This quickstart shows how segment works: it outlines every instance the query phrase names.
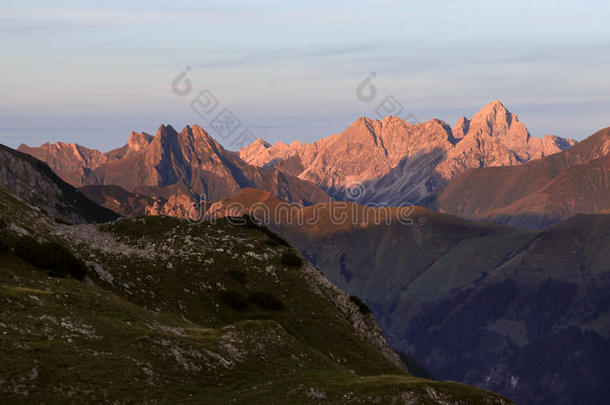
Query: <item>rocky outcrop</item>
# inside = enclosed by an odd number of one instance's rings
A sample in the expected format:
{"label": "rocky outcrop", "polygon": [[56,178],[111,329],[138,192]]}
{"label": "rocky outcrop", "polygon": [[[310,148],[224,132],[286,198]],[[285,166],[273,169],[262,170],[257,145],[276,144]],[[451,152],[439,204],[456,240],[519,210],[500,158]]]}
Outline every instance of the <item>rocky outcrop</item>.
{"label": "rocky outcrop", "polygon": [[123,216],[128,217],[134,217],[148,215],[153,215],[157,216],[162,215],[183,218],[197,219],[202,216],[207,206],[205,201],[200,201],[193,195],[185,193],[170,194],[168,198],[157,196],[150,196],[135,192],[129,192],[118,186],[93,185],[79,188],[79,190],[88,198],[100,205],[109,208]]}
{"label": "rocky outcrop", "polygon": [[116,219],[120,216],[112,211],[97,205],[71,186],[59,178],[46,164],[27,154],[16,151],[0,144],[0,186],[30,205],[37,207],[45,211],[54,218],[73,223],[94,222],[104,222]]}

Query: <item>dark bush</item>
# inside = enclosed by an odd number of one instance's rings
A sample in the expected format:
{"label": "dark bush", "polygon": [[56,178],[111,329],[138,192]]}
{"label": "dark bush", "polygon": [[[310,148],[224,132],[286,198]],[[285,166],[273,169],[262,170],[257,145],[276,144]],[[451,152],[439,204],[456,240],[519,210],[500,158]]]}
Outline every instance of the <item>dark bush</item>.
{"label": "dark bush", "polygon": [[290,246],[288,242],[277,234],[266,227],[261,227],[261,231],[266,234],[268,238],[265,242],[271,245],[273,244],[288,247]]}
{"label": "dark bush", "polygon": [[39,243],[34,238],[27,236],[23,236],[15,243],[14,250],[14,254],[31,265],[48,271],[49,275],[55,277],[72,277],[82,281],[86,274],[86,267],[82,262],[72,255],[73,254],[60,244],[55,242]]}
{"label": "dark bush", "polygon": [[244,285],[247,281],[247,276],[245,272],[241,270],[235,269],[229,271],[229,274],[232,279]]}
{"label": "dark bush", "polygon": [[370,308],[358,297],[354,295],[350,295],[350,301],[352,301],[358,308],[361,313],[366,314],[371,312]]}
{"label": "dark bush", "polygon": [[161,216],[148,216],[137,218],[124,218],[112,223],[102,225],[101,229],[119,236],[123,236],[137,238],[141,238],[146,237],[156,239],[165,239],[168,232],[175,229],[180,225],[181,220],[177,218]]}
{"label": "dark bush", "polygon": [[292,249],[284,252],[281,256],[281,263],[286,266],[299,266],[303,264],[303,260],[299,254],[295,251]]}
{"label": "dark bush", "polygon": [[289,247],[288,242],[267,227],[258,223],[256,219],[250,215],[246,214],[243,217],[245,224],[246,228],[256,229],[264,233],[269,238],[264,242],[272,246],[284,246]]}
{"label": "dark bush", "polygon": [[58,217],[54,217],[56,218],[53,218],[56,223],[64,225],[74,225],[71,223],[70,222]]}
{"label": "dark bush", "polygon": [[9,246],[7,242],[2,238],[0,238],[0,252],[5,252],[9,250]]}
{"label": "dark bush", "polygon": [[254,217],[248,214],[244,214],[242,217],[244,220],[244,226],[248,228],[256,229],[261,228],[261,227]]}
{"label": "dark bush", "polygon": [[263,291],[256,291],[250,294],[249,301],[254,304],[261,308],[275,311],[284,309],[285,307],[282,301],[277,298],[271,293]]}
{"label": "dark bush", "polygon": [[241,292],[233,290],[226,290],[228,291],[223,291],[218,294],[218,298],[221,303],[236,311],[244,311],[248,308],[249,304],[245,296]]}

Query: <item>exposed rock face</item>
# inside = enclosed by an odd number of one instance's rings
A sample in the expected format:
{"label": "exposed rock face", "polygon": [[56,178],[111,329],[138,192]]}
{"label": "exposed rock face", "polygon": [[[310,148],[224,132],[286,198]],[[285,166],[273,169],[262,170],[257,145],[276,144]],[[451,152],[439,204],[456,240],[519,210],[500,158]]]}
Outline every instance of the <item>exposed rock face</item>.
{"label": "exposed rock face", "polygon": [[[118,186],[112,186],[94,185],[78,188],[85,196],[100,205],[108,208],[126,217],[142,216],[147,215],[162,215],[183,218],[197,219],[202,216],[207,206],[205,201],[198,201],[195,197],[190,194],[172,194],[167,198],[156,196],[150,196],[138,193],[129,192]],[[199,206],[203,203],[203,207]]]}
{"label": "exposed rock face", "polygon": [[61,179],[44,163],[27,154],[16,151],[0,144],[0,187],[4,188],[30,205],[43,209],[54,218],[74,223],[93,222],[104,222],[116,219],[120,216],[112,211],[97,205]]}
{"label": "exposed rock face", "polygon": [[257,190],[242,190],[239,194],[214,204],[209,211],[210,215],[250,213],[264,220],[263,206],[269,207],[266,221],[309,259],[339,288],[363,298],[370,307],[391,344],[413,357],[437,378],[461,381],[497,391],[521,404],[542,404],[603,403],[610,393],[610,378],[605,371],[610,350],[610,329],[607,315],[610,302],[607,292],[610,287],[610,215],[577,215],[549,230],[525,231],[494,224],[473,222],[421,208],[403,207],[411,221],[401,221],[400,210],[368,207],[342,202],[320,204],[300,210],[301,220],[288,221],[284,211],[275,208],[283,204],[269,193]]}
{"label": "exposed rock face", "polygon": [[179,133],[170,126],[162,125],[154,137],[144,133],[132,132],[127,145],[104,154],[75,145],[63,144],[46,144],[38,148],[31,148],[21,144],[20,149],[44,160],[61,176],[75,185],[118,185],[128,191],[167,199],[172,195],[186,195],[196,199],[217,200],[237,192],[242,188],[251,186],[268,189],[281,198],[305,204],[328,200],[328,196],[316,185],[283,173],[274,168],[264,169],[245,164],[234,152],[227,151],[200,126],[186,127]]}
{"label": "exposed rock face", "polygon": [[531,136],[524,125],[498,101],[494,101],[475,114],[471,120],[462,117],[452,130],[444,121],[433,119],[424,123],[411,125],[399,118],[389,116],[381,120],[359,119],[343,132],[310,144],[293,143],[289,145],[280,142],[271,146],[260,139],[240,151],[240,157],[247,162],[259,166],[275,166],[300,178],[314,182],[339,199],[345,198],[344,189],[356,182],[366,184],[365,195],[358,201],[365,202],[384,202],[394,205],[409,202],[416,202],[442,187],[457,174],[471,168],[494,166],[513,165],[559,152],[573,145],[575,141],[549,136],[540,139]]}
{"label": "exposed rock face", "polygon": [[[507,224],[523,228],[542,228],[561,221],[578,213],[596,213],[610,208],[610,127],[599,131],[566,151],[516,166],[487,168],[467,171],[457,175],[449,185],[440,192],[429,197],[425,202],[429,207],[463,217]],[[543,142],[551,139],[544,137]]]}
{"label": "exposed rock face", "polygon": [[[168,200],[160,200],[157,198],[152,206],[147,207],[146,215],[160,215],[191,219],[195,220],[203,217],[203,214],[207,206],[205,201],[198,201],[190,195],[186,194],[177,194],[170,196]],[[199,207],[199,204],[203,204],[203,207]]]}

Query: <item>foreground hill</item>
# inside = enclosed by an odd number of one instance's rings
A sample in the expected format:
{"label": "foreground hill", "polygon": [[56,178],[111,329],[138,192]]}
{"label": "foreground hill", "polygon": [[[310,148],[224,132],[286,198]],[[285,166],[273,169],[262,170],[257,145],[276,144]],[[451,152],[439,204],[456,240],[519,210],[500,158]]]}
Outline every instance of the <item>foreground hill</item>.
{"label": "foreground hill", "polygon": [[214,201],[232,194],[245,187],[254,187],[266,189],[283,199],[308,204],[328,200],[328,196],[316,185],[281,172],[276,169],[262,169],[247,164],[232,152],[226,150],[204,130],[200,126],[186,127],[179,133],[169,125],[161,125],[155,136],[133,132],[125,146],[105,153],[73,144],[47,144],[33,148],[22,144],[18,149],[46,162],[61,177],[76,187],[87,185],[117,185],[129,192],[168,199],[172,196],[185,196],[194,200]]}
{"label": "foreground hill", "polygon": [[0,144],[0,186],[8,190],[23,201],[44,210],[55,219],[72,223],[95,222],[105,222],[117,219],[119,215],[110,210],[97,205],[71,186],[62,180],[44,163],[27,154],[19,152]]}
{"label": "foreground hill", "polygon": [[472,222],[419,207],[374,208],[343,202],[320,204],[302,209],[288,206],[268,193],[260,190],[244,190],[240,194],[212,205],[209,212],[210,217],[249,212],[267,222],[315,264],[338,287],[365,300],[393,346],[412,356],[436,377],[465,382],[499,392],[522,404],[599,404],[610,396],[610,377],[607,372],[607,360],[610,355],[610,242],[610,215],[578,215],[550,229],[539,231],[525,231],[494,224]]}
{"label": "foreground hill", "polygon": [[433,119],[426,122],[412,125],[397,117],[388,116],[382,120],[360,118],[341,133],[333,135],[310,144],[303,144],[297,141],[290,144],[279,143],[270,145],[260,139],[240,151],[240,156],[244,161],[260,167],[277,167],[286,172],[317,184],[337,199],[345,199],[344,189],[356,183],[364,184],[367,192],[359,194],[356,202],[383,202],[393,205],[397,205],[410,202],[415,203],[446,185],[456,174],[471,168],[495,166],[510,166],[559,152],[575,144],[573,140],[548,135],[543,138],[532,137],[523,123],[499,101],[493,101],[475,114],[470,120],[463,116],[453,128],[441,120]]}
{"label": "foreground hill", "polygon": [[0,403],[234,403],[379,403],[508,404],[506,400],[494,394],[458,383],[429,381],[411,376],[387,344],[371,315],[359,307],[275,235],[253,224],[237,227],[225,221],[196,224],[165,217],[122,220],[104,225],[61,225],[0,189]]}
{"label": "foreground hill", "polygon": [[560,153],[513,167],[500,167],[476,169],[457,175],[447,187],[426,201],[428,207],[462,217],[506,224],[523,228],[538,229],[557,223],[578,213],[596,213],[610,208],[610,127],[597,132],[568,150]]}

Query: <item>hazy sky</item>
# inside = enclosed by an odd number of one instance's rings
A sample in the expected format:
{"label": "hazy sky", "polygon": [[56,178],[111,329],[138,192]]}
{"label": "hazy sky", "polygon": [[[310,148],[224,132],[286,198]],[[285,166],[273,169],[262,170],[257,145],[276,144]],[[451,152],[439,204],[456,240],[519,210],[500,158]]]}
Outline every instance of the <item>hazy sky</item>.
{"label": "hazy sky", "polygon": [[[228,108],[246,129],[270,142],[300,140],[309,142],[342,130],[361,114],[376,118],[376,106],[391,94],[404,106],[403,117],[410,113],[422,122],[435,116],[452,124],[462,115],[469,116],[491,100],[500,99],[537,137],[549,133],[580,139],[610,124],[610,1],[374,1],[370,0],[282,1],[122,1],[0,1],[0,142],[14,147],[23,142],[31,145],[62,140],[107,150],[124,144],[131,130],[155,132],[160,123],[170,123],[179,130],[187,123],[208,127],[218,112]],[[219,104],[209,115],[198,116],[189,104],[206,88]],[[373,71],[376,75],[372,82],[378,92],[375,99],[366,103],[356,96],[356,88]],[[187,65],[192,91],[186,96],[175,95],[170,84]]]}

